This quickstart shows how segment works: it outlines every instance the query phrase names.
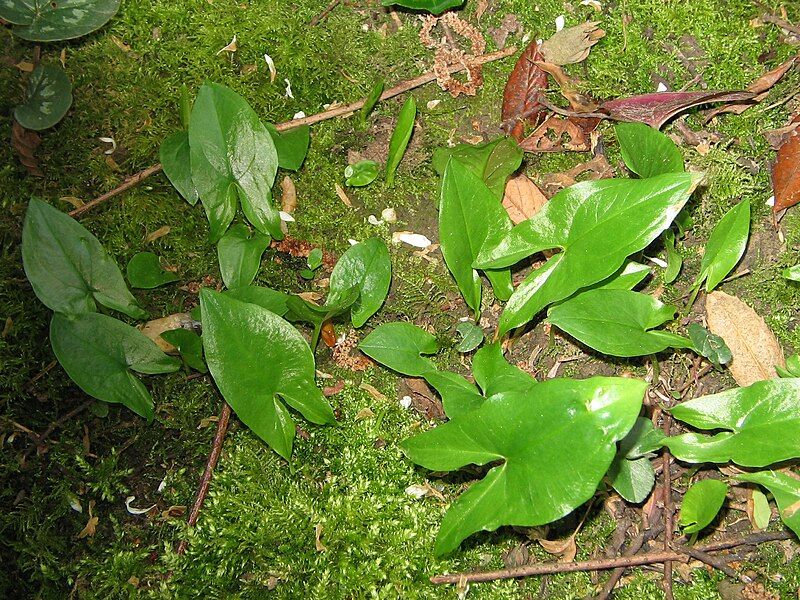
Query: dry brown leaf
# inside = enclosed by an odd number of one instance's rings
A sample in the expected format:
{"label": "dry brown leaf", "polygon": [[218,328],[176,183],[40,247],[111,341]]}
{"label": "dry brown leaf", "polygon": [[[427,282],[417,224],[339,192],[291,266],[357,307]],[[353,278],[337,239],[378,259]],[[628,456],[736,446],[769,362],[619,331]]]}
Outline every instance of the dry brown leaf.
{"label": "dry brown leaf", "polygon": [[296,187],[291,179],[288,175],[283,178],[280,184],[282,194],[281,197],[281,209],[288,214],[292,214],[295,210],[297,206],[297,196]]}
{"label": "dry brown leaf", "polygon": [[554,540],[538,539],[538,541],[544,550],[550,554],[559,556],[559,562],[572,562],[577,554],[577,548],[574,535],[572,535],[567,538],[562,540]]}
{"label": "dry brown leaf", "polygon": [[365,407],[358,412],[355,416],[354,419],[357,421],[369,419],[375,417],[375,413],[368,407]]}
{"label": "dry brown leaf", "polygon": [[95,535],[97,525],[99,521],[98,517],[93,515],[93,509],[95,505],[95,501],[93,500],[89,502],[88,511],[89,519],[86,525],[77,536],[77,539],[82,539],[86,537],[90,537]]}
{"label": "dry brown leaf", "polygon": [[511,178],[507,182],[502,203],[514,225],[530,218],[538,212],[548,200],[538,186],[525,175],[521,173]]}
{"label": "dry brown leaf", "polygon": [[377,400],[388,403],[388,398],[373,386],[367,383],[363,382],[359,384],[359,388],[367,392],[374,398]]}
{"label": "dry brown leaf", "polygon": [[323,524],[319,523],[315,525],[315,547],[317,552],[324,552],[326,549],[325,545],[322,543],[321,538],[323,530]]}
{"label": "dry brown leaf", "polygon": [[30,73],[35,69],[35,65],[33,63],[26,61],[20,61],[15,65],[20,71]]}
{"label": "dry brown leaf", "polygon": [[[773,189],[775,202],[772,209],[777,212],[795,205],[800,201],[800,129],[794,129],[785,139],[777,152],[777,158],[772,170]],[[800,122],[800,113],[794,118],[794,122]]]}
{"label": "dry brown leaf", "polygon": [[345,192],[342,187],[337,184],[333,184],[335,185],[335,190],[337,195],[340,199],[347,207],[352,208],[353,204]]}
{"label": "dry brown leaf", "polygon": [[176,313],[168,316],[149,321],[139,327],[140,331],[156,343],[163,352],[169,353],[176,352],[176,348],[171,344],[168,343],[160,337],[162,332],[183,328],[191,328],[192,320],[190,313]]}
{"label": "dry brown leaf", "polygon": [[165,225],[154,231],[146,236],[144,240],[145,243],[150,243],[166,235],[171,232],[171,227]]}
{"label": "dry brown leaf", "polygon": [[563,29],[555,34],[549,39],[543,42],[541,46],[541,52],[547,62],[559,65],[563,65],[581,62],[587,58],[591,48],[595,44],[605,35],[604,31],[598,28],[599,22],[588,21],[579,25]]}
{"label": "dry brown leaf", "polygon": [[40,136],[35,132],[24,128],[14,119],[12,126],[12,146],[17,155],[20,162],[26,169],[30,175],[40,177],[44,176],[35,153],[42,141]]}
{"label": "dry brown leaf", "polygon": [[574,80],[557,64],[542,61],[536,63],[540,68],[552,76],[559,86],[562,95],[568,100],[571,110],[578,113],[588,113],[593,112],[597,109],[599,105],[587,96],[577,91],[578,82]]}
{"label": "dry brown leaf", "polygon": [[525,131],[525,122],[537,127],[542,121],[544,107],[539,100],[540,95],[546,90],[548,83],[547,74],[536,65],[536,61],[541,61],[543,57],[540,51],[540,44],[534,39],[521,55],[510,75],[504,89],[501,114],[503,131],[518,141],[523,139]]}
{"label": "dry brown leaf", "polygon": [[596,118],[565,117],[558,115],[550,115],[547,119],[519,144],[521,149],[531,152],[591,151],[591,141],[590,134],[598,125],[600,120]]}
{"label": "dry brown leaf", "polygon": [[733,357],[729,370],[739,386],[746,387],[757,381],[776,378],[775,365],[786,367],[783,351],[775,336],[758,313],[736,297],[720,291],[714,291],[706,297],[707,322],[710,331],[722,338],[730,349]]}

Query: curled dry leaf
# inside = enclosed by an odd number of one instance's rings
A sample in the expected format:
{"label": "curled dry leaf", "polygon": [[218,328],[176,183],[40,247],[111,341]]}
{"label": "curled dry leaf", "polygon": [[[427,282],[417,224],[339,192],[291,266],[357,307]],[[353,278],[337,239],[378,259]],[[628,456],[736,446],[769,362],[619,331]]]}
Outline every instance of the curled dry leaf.
{"label": "curled dry leaf", "polygon": [[746,387],[757,381],[776,378],[777,374],[775,365],[786,367],[783,351],[775,336],[761,317],[749,306],[737,298],[720,291],[714,291],[706,297],[707,322],[709,330],[722,338],[731,351],[733,358],[729,368],[732,375],[739,386]]}
{"label": "curled dry leaf", "polygon": [[283,179],[280,184],[282,194],[281,197],[281,210],[291,215],[295,210],[297,206],[297,196],[296,187],[291,179],[287,174]]}
{"label": "curled dry leaf", "polygon": [[164,352],[169,353],[176,353],[178,349],[161,338],[161,334],[167,331],[184,328],[188,329],[192,329],[193,320],[189,313],[176,313],[167,316],[149,321],[139,327],[140,331],[146,336],[155,342],[158,347]]}
{"label": "curled dry leaf", "polygon": [[23,165],[30,175],[40,177],[44,176],[35,153],[42,141],[40,136],[35,132],[24,128],[14,119],[12,127],[12,146],[17,155],[20,162]]}
{"label": "curled dry leaf", "polygon": [[526,175],[521,173],[511,178],[507,181],[502,203],[514,225],[530,218],[537,213],[546,202],[547,198],[534,182],[529,179]]}
{"label": "curled dry leaf", "polygon": [[404,378],[403,382],[410,392],[411,404],[416,412],[428,420],[444,420],[445,415],[441,401],[433,392],[426,383],[424,379],[418,378]]}
{"label": "curled dry leaf", "polygon": [[542,111],[544,107],[539,100],[539,96],[548,86],[547,75],[535,62],[544,60],[539,42],[534,41],[527,47],[518,60],[504,88],[501,116],[503,123],[501,129],[518,141],[522,141],[524,134],[524,125],[527,121],[536,127],[543,119]]}
{"label": "curled dry leaf", "polygon": [[537,539],[544,550],[550,554],[559,556],[559,562],[572,562],[577,554],[577,548],[574,534],[563,540],[555,540]]}
{"label": "curled dry leaf", "polygon": [[415,233],[408,231],[397,231],[392,234],[392,239],[393,243],[404,243],[415,247],[424,249],[430,246],[432,242],[424,235]]}
{"label": "curled dry leaf", "polygon": [[347,207],[352,208],[352,203],[350,199],[345,192],[342,187],[337,184],[334,184],[335,189],[336,193],[339,198]]}
{"label": "curled dry leaf", "polygon": [[550,197],[561,189],[574,185],[577,182],[579,177],[583,180],[595,180],[614,177],[614,169],[603,154],[598,154],[589,161],[580,164],[568,170],[558,173],[548,174],[543,177],[542,186]]}
{"label": "curled dry leaf", "polygon": [[582,152],[591,150],[591,134],[600,122],[598,118],[565,117],[557,115],[551,115],[527,137],[519,143],[523,150],[530,152],[551,152],[574,151]]}
{"label": "curled dry leaf", "polygon": [[93,510],[95,505],[95,501],[93,499],[89,504],[88,510],[89,518],[87,523],[83,529],[78,533],[77,538],[82,539],[86,537],[90,537],[95,535],[98,522],[99,522],[99,518],[93,514]]}
{"label": "curled dry leaf", "polygon": [[323,524],[319,523],[315,525],[315,547],[317,552],[323,552],[326,550],[326,546],[322,543],[321,538],[323,531]]}
{"label": "curled dry leaf", "polygon": [[[795,205],[800,201],[800,130],[794,129],[787,136],[778,150],[776,161],[772,170],[773,189],[775,200],[773,207],[775,213]],[[794,123],[800,122],[800,112],[793,119]]]}
{"label": "curled dry leaf", "polygon": [[563,65],[581,62],[587,58],[591,48],[595,44],[605,35],[604,31],[598,28],[599,22],[588,21],[582,24],[560,30],[547,40],[542,43],[541,48],[545,61],[558,65]]}
{"label": "curled dry leaf", "polygon": [[569,101],[571,110],[577,113],[589,113],[595,111],[599,105],[587,96],[576,91],[577,83],[557,64],[546,62],[537,62],[538,66],[552,76],[558,84],[562,95]]}
{"label": "curled dry leaf", "polygon": [[[482,65],[478,60],[485,50],[486,42],[479,30],[463,20],[454,12],[447,12],[438,17],[430,15],[423,18],[423,24],[419,35],[421,43],[428,48],[435,49],[434,71],[439,85],[442,89],[449,92],[452,97],[456,97],[461,94],[474,95],[483,82],[482,71]],[[466,53],[453,42],[450,35],[438,40],[432,34],[432,30],[437,24],[441,24],[443,28],[465,38],[471,45],[470,53]],[[466,69],[466,81],[457,80],[450,72],[450,67],[457,64],[463,65]]]}
{"label": "curled dry leaf", "polygon": [[171,232],[171,226],[165,225],[150,233],[145,236],[144,243],[150,243],[166,235]]}

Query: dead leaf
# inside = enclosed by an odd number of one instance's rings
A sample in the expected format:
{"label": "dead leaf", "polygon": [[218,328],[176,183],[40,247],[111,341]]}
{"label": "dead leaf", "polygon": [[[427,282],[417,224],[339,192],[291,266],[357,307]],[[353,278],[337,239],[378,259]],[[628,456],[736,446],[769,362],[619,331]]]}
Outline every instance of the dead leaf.
{"label": "dead leaf", "polygon": [[507,181],[502,203],[514,225],[530,218],[537,213],[548,200],[539,187],[524,174],[520,173]]}
{"label": "dead leaf", "polygon": [[20,61],[15,65],[20,71],[30,73],[35,69],[35,65],[33,63],[26,61]]}
{"label": "dead leaf", "polygon": [[523,28],[516,15],[512,13],[508,13],[504,17],[499,27],[489,29],[489,34],[495,42],[498,49],[503,49],[510,34],[521,32]]}
{"label": "dead leaf", "polygon": [[353,204],[343,189],[338,184],[334,184],[335,186],[335,190],[337,195],[340,199],[347,207],[352,208]]}
{"label": "dead leaf", "polygon": [[723,102],[742,102],[752,100],[756,94],[745,91],[706,91],[700,92],[678,91],[676,92],[659,92],[606,101],[601,105],[600,110],[606,114],[612,119],[622,121],[643,122],[659,130],[669,119],[680,113],[693,107],[704,104]]}
{"label": "dead leaf", "polygon": [[23,165],[30,175],[40,177],[44,176],[35,153],[42,141],[40,136],[36,132],[24,128],[14,119],[12,126],[12,146],[17,155],[20,162]]}
{"label": "dead leaf", "polygon": [[183,328],[191,329],[193,321],[189,313],[176,313],[167,316],[149,321],[139,327],[140,331],[156,343],[162,351],[169,353],[176,352],[176,348],[171,344],[168,343],[160,337],[162,332]]}
{"label": "dead leaf", "polygon": [[585,180],[595,180],[613,177],[614,173],[613,168],[603,154],[598,154],[589,161],[580,164],[566,171],[559,173],[548,174],[543,177],[542,186],[546,191],[547,195],[551,196],[561,189],[573,185],[577,182],[579,177]]}
{"label": "dead leaf", "polygon": [[719,291],[714,291],[706,297],[707,322],[710,331],[722,338],[730,349],[733,357],[729,370],[739,386],[746,387],[757,381],[776,378],[775,365],[786,366],[783,351],[775,336],[758,313],[738,298]]}
{"label": "dead leaf", "polygon": [[538,539],[538,541],[544,550],[550,554],[559,556],[559,562],[572,562],[577,554],[577,548],[574,535],[572,535],[567,538],[562,540],[554,540]]}
{"label": "dead leaf", "polygon": [[331,348],[335,346],[337,338],[334,326],[330,319],[325,321],[322,325],[320,332],[320,336],[323,341],[327,347]]}
{"label": "dead leaf", "polygon": [[410,392],[411,404],[415,411],[428,420],[443,420],[445,416],[444,410],[441,401],[430,388],[422,378],[404,378],[403,382]]}
{"label": "dead leaf", "polygon": [[374,418],[375,414],[369,407],[365,407],[358,412],[355,416],[356,421],[364,420]]}
{"label": "dead leaf", "polygon": [[388,403],[388,398],[373,386],[367,383],[363,382],[359,384],[359,389],[361,389],[368,392],[371,396],[377,400]]}
{"label": "dead leaf", "polygon": [[537,65],[551,75],[559,85],[561,93],[569,102],[571,110],[577,113],[588,113],[593,112],[598,108],[598,104],[587,96],[577,91],[577,82],[567,75],[565,71],[557,64],[546,62],[537,62]]}
{"label": "dead leaf", "polygon": [[[778,150],[776,161],[772,169],[773,190],[775,201],[773,207],[775,213],[795,205],[800,201],[800,130],[795,129],[787,136]],[[793,120],[800,121],[800,112]]]}
{"label": "dead leaf", "polygon": [[63,196],[58,199],[61,201],[67,202],[75,208],[80,208],[78,207],[83,206],[84,202],[82,199],[72,196]]}
{"label": "dead leaf", "polygon": [[327,386],[322,389],[324,397],[329,397],[339,393],[344,389],[345,385],[344,380],[339,380],[332,386]]}
{"label": "dead leaf", "polygon": [[519,144],[521,149],[531,152],[591,151],[591,142],[590,133],[599,125],[599,118],[589,118],[565,117],[557,115],[550,115],[543,123]]}
{"label": "dead leaf", "polygon": [[99,521],[98,517],[93,515],[93,509],[95,505],[95,500],[90,500],[88,508],[89,519],[85,527],[77,534],[77,539],[82,539],[86,537],[90,537],[95,535],[97,525]]}
{"label": "dead leaf", "polygon": [[582,24],[560,30],[541,44],[541,53],[546,61],[558,65],[563,65],[581,62],[587,58],[591,48],[595,44],[605,35],[604,31],[598,28],[599,22],[588,21]]}
{"label": "dead leaf", "polygon": [[161,512],[161,518],[165,520],[174,519],[182,517],[186,513],[187,506],[183,505],[173,505],[166,510]]}
{"label": "dead leaf", "polygon": [[218,51],[216,54],[218,55],[225,52],[233,53],[237,51],[238,47],[237,41],[237,37],[234,33],[234,35],[230,43],[229,43]]}
{"label": "dead leaf", "polygon": [[522,140],[524,136],[524,123],[528,122],[535,126],[542,122],[543,116],[542,111],[544,107],[539,100],[539,96],[548,86],[547,74],[535,63],[544,59],[539,41],[533,41],[521,55],[509,77],[504,89],[501,116],[503,122],[502,129],[518,141]]}
{"label": "dead leaf", "polygon": [[144,240],[145,243],[150,243],[168,234],[171,230],[171,226],[163,226],[155,231],[147,235]]}
{"label": "dead leaf", "polygon": [[131,46],[124,43],[121,39],[114,35],[110,36],[112,42],[121,50],[124,52],[130,52]]}
{"label": "dead leaf", "polygon": [[319,523],[315,525],[315,547],[317,552],[324,552],[326,549],[325,545],[322,543],[321,538],[323,530],[323,524]]}
{"label": "dead leaf", "polygon": [[291,179],[287,174],[283,179],[280,184],[282,194],[281,195],[281,209],[288,214],[292,214],[295,210],[297,206],[297,196],[296,187]]}

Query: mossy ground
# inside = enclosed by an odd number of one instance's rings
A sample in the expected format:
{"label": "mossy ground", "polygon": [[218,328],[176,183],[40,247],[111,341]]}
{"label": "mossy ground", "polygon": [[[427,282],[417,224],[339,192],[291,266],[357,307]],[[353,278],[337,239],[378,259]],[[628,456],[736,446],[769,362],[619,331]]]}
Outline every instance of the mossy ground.
{"label": "mossy ground", "polygon": [[[131,516],[124,508],[125,496],[136,495],[135,505],[190,505],[214,428],[197,426],[220,407],[209,383],[178,374],[148,380],[158,410],[151,426],[115,406],[102,419],[86,411],[54,431],[43,455],[23,456],[31,444],[14,422],[38,431],[86,400],[58,367],[30,383],[53,359],[46,337],[49,315],[26,284],[19,253],[21,219],[30,195],[42,196],[66,211],[68,195],[86,200],[118,184],[122,177],[156,162],[161,139],[178,127],[178,91],[183,82],[193,90],[206,79],[226,84],[245,96],[265,121],[282,122],[300,110],[316,114],[328,102],[361,99],[379,77],[392,84],[428,70],[432,57],[418,42],[416,16],[400,13],[404,27],[397,32],[387,12],[372,2],[345,3],[316,28],[306,24],[327,2],[232,2],[197,0],[127,2],[106,28],[81,40],[44,46],[44,60],[56,61],[62,48],[75,86],[75,103],[64,122],[47,132],[37,153],[47,176],[33,179],[19,167],[8,143],[0,146],[1,257],[0,318],[9,324],[0,341],[3,453],[0,463],[0,546],[4,567],[0,580],[3,597],[43,597],[446,598],[456,592],[428,584],[427,577],[441,571],[501,566],[501,553],[521,539],[509,530],[472,537],[451,559],[434,560],[430,550],[446,504],[433,498],[414,500],[403,490],[426,479],[399,451],[396,443],[419,428],[418,417],[397,405],[395,376],[377,368],[358,375],[331,366],[326,349],[319,352],[320,369],[346,381],[345,390],[332,398],[341,420],[334,428],[306,427],[310,437],[298,440],[292,469],[243,427],[233,424],[207,501],[185,557],[174,554],[175,542],[187,534],[180,520]],[[654,90],[653,75],[665,76],[676,90],[693,79],[674,50],[681,36],[693,35],[704,53],[701,75],[712,89],[741,89],[764,70],[758,55],[775,49],[770,68],[792,54],[775,27],[749,25],[760,9],[746,0],[603,2],[603,12],[560,0],[503,0],[491,3],[480,25],[485,32],[513,12],[531,36],[548,37],[559,14],[570,24],[597,18],[607,34],[583,66],[572,69],[597,97],[616,97]],[[400,220],[396,227],[435,235],[436,177],[428,160],[433,149],[472,132],[472,122],[497,123],[503,84],[513,64],[511,59],[485,67],[486,82],[475,98],[452,99],[432,84],[413,91],[420,109],[416,168],[401,168],[395,188],[380,183],[350,193],[356,208],[348,210],[334,194],[350,149],[361,150],[372,136],[353,119],[337,119],[315,126],[308,160],[295,179],[300,199],[293,234],[339,254],[349,239],[390,233],[367,224],[367,216],[395,206]],[[748,275],[723,286],[760,307],[788,350],[800,349],[795,317],[800,292],[780,279],[780,268],[797,262],[800,228],[792,213],[783,222],[787,243],[775,245],[764,201],[771,195],[768,167],[772,155],[760,132],[786,123],[786,105],[720,118],[712,127],[729,140],[703,156],[685,147],[691,167],[707,171],[707,184],[693,200],[694,240],[704,240],[716,220],[738,199],[748,196],[755,206]],[[202,211],[183,202],[161,174],[82,218],[122,265],[137,251],[152,250],[177,267],[184,283],[219,274]],[[374,320],[416,319],[425,310],[442,338],[450,338],[457,317],[431,309],[441,298],[455,298],[455,288],[440,264],[433,267],[404,248],[392,247],[396,283],[390,302]],[[469,598],[584,597],[594,589],[587,573],[549,578],[545,593],[537,580],[478,585],[469,592]],[[12,64],[32,57],[33,47],[2,29],[0,80],[0,133],[9,140],[12,108],[23,97],[23,77]],[[800,583],[800,569],[771,550],[757,566],[769,587],[790,598]],[[578,538],[579,558],[587,558],[608,540],[615,524],[596,508]],[[174,286],[137,295],[155,316],[186,309],[196,299]],[[309,286],[267,253],[258,282],[291,292]],[[675,587],[677,598],[716,598],[716,575],[699,570],[690,584]],[[528,156],[525,168],[533,175],[561,170],[585,159],[581,155]],[[628,581],[618,598],[660,598],[659,581],[640,573]],[[787,96],[800,85],[796,71],[778,85],[764,106]],[[91,500],[99,520],[95,536],[78,539]],[[698,252],[687,245],[681,292],[698,267]],[[400,101],[380,104],[371,120],[394,117]],[[372,384],[390,399],[383,403],[358,387],[360,380]],[[276,62],[279,77],[272,84],[262,56],[266,51]],[[108,161],[100,136],[114,137],[118,148]],[[239,50],[232,56],[217,53],[236,33]],[[166,224],[171,233],[149,244],[143,238]],[[449,500],[461,490],[461,483],[448,483],[443,491]],[[742,157],[756,161],[755,175],[742,168]],[[476,2],[468,0],[464,14],[473,21]],[[355,419],[364,407],[376,413],[373,419]],[[315,548],[315,526],[321,526],[322,551]],[[70,498],[80,499],[83,515],[70,508]],[[284,77],[291,82],[294,99],[286,97]],[[701,118],[693,114],[687,124],[700,129]],[[425,108],[431,98],[443,100],[435,109]],[[612,128],[601,127],[613,149]]]}

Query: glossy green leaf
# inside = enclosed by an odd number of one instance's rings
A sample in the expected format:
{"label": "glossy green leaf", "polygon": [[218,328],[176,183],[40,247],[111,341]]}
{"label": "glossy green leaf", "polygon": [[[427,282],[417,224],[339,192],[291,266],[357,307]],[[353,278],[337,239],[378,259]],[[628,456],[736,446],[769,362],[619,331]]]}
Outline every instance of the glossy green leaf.
{"label": "glossy green leaf", "polygon": [[482,180],[498,199],[502,199],[508,178],[519,169],[523,156],[523,152],[519,147],[515,140],[507,137],[501,137],[479,145],[458,144],[452,148],[440,147],[433,152],[432,165],[440,176],[444,175],[448,162],[452,159],[456,159]]}
{"label": "glossy green leaf", "polygon": [[786,360],[786,366],[775,365],[776,373],[782,378],[800,377],[800,355],[796,354],[789,356]]}
{"label": "glossy green leaf", "polygon": [[196,204],[199,198],[198,192],[192,179],[191,166],[191,158],[189,144],[189,136],[187,131],[179,131],[165,138],[160,147],[159,154],[163,170],[170,182],[184,199],[192,205]]}
{"label": "glossy green leaf", "polygon": [[309,269],[314,270],[318,268],[322,265],[323,257],[323,251],[319,248],[313,248],[310,252],[307,258],[307,265]]}
{"label": "glossy green leaf", "polygon": [[484,336],[483,330],[478,326],[470,322],[460,322],[456,329],[457,334],[461,337],[455,348],[461,353],[468,353],[475,349],[483,342]]}
{"label": "glossy green leaf", "polygon": [[72,317],[56,312],[52,318],[50,326],[50,339],[55,356],[71,379],[88,395],[106,402],[123,404],[142,417],[152,419],[154,415],[152,398],[145,387],[132,371],[147,374],[156,374],[173,372],[180,368],[180,361],[164,354],[153,342],[137,329],[106,315],[90,312]]}
{"label": "glossy green leaf", "polygon": [[326,300],[326,306],[342,304],[344,298],[350,295],[352,287],[358,290],[357,298],[351,309],[351,318],[354,327],[359,328],[381,307],[387,295],[391,281],[391,263],[388,249],[383,241],[377,238],[371,238],[365,241],[350,247],[341,257],[334,267],[330,277],[329,294]]}
{"label": "glossy green leaf", "polygon": [[719,221],[712,232],[705,246],[704,253],[700,268],[700,272],[693,286],[699,287],[705,279],[705,291],[710,293],[732,271],[743,255],[748,241],[750,222],[750,205],[749,200],[745,199],[728,211]]}
{"label": "glossy green leaf", "polygon": [[39,131],[53,126],[61,120],[69,109],[73,101],[72,90],[72,84],[65,70],[60,66],[39,64],[29,76],[25,101],[14,109],[14,116],[17,122],[25,128]]}
{"label": "glossy green leaf", "polygon": [[655,481],[655,473],[647,455],[663,446],[664,434],[654,428],[650,419],[639,417],[631,430],[619,444],[619,449],[607,474],[607,479],[614,489],[626,500],[633,503],[641,503],[649,496]]}
{"label": "glossy green leaf", "polygon": [[256,232],[252,232],[245,224],[237,223],[226,232],[218,242],[218,260],[223,281],[228,288],[236,288],[250,285],[258,272],[261,262],[261,257],[270,243],[270,236]]}
{"label": "glossy green leaf", "polygon": [[[500,393],[489,398],[478,408],[401,443],[401,448],[414,462],[434,471],[451,471],[469,464],[481,465],[503,461],[500,465],[492,468],[481,482],[473,485],[453,503],[444,518],[436,542],[435,553],[441,555],[455,550],[463,539],[480,530],[492,531],[503,525],[534,526],[546,524],[563,517],[592,497],[614,457],[617,441],[626,435],[632,426],[641,407],[646,383],[635,379],[594,377],[586,380],[553,379],[533,385],[527,393]],[[565,457],[569,457],[569,468],[564,468]]]}
{"label": "glossy green leaf", "polygon": [[207,367],[203,358],[201,337],[190,330],[181,328],[162,332],[160,337],[168,343],[176,347],[182,359],[187,366],[199,372],[204,373],[208,371]]}
{"label": "glossy green leaf", "polygon": [[499,393],[513,392],[525,394],[538,382],[518,367],[507,362],[503,356],[500,344],[496,342],[483,347],[477,351],[473,359],[472,371],[476,382],[483,392],[484,397],[489,397]]}
{"label": "glossy green leaf", "polygon": [[[772,512],[769,503],[769,501],[764,493],[757,489],[752,489],[752,503],[753,509],[752,511],[754,527],[761,529],[765,529],[768,527]],[[800,501],[800,494],[798,494],[795,499]],[[800,526],[800,522],[796,524]]]}
{"label": "glossy green leaf", "polygon": [[650,267],[633,261],[627,260],[617,272],[608,278],[597,283],[587,287],[586,289],[614,289],[631,290],[644,280],[650,273]]}
{"label": "glossy green leaf", "polygon": [[688,326],[688,333],[695,350],[710,361],[718,370],[723,365],[729,363],[732,359],[732,354],[725,342],[723,338],[712,333],[695,322]]}
{"label": "glossy green leaf", "polygon": [[675,237],[674,233],[671,229],[667,229],[663,235],[665,249],[667,260],[667,267],[663,276],[665,283],[673,283],[678,276],[681,270],[683,262],[683,258],[678,252],[675,247]]}
{"label": "glossy green leaf", "polygon": [[713,479],[706,479],[693,484],[685,493],[680,509],[679,522],[685,534],[698,533],[710,524],[716,516],[724,503],[727,493],[727,486],[724,482]]}
{"label": "glossy green leaf", "polygon": [[551,308],[548,313],[548,318],[551,323],[586,345],[604,354],[626,357],[649,355],[671,348],[692,347],[691,340],[670,332],[651,330],[674,318],[676,307],[665,305],[651,296],[627,290],[609,289],[595,289],[581,293]]}
{"label": "glossy green leaf", "polygon": [[665,439],[665,435],[662,431],[655,429],[651,420],[644,417],[638,417],[630,432],[621,441],[619,447],[619,454],[629,459],[634,459],[644,457],[654,452],[662,447]]}
{"label": "glossy green leaf", "polygon": [[794,265],[794,266],[784,269],[782,273],[782,276],[787,279],[793,281],[800,281],[800,265]]}
{"label": "glossy green leaf", "polygon": [[627,167],[634,173],[643,178],[652,177],[667,173],[684,172],[684,166],[683,157],[675,144],[669,137],[657,130],[643,123],[631,122],[615,124],[615,131],[620,147],[622,157]]}
{"label": "glossy green leaf", "polygon": [[[513,227],[506,211],[480,178],[456,160],[451,160],[446,168],[441,188],[439,227],[441,250],[448,268],[453,275],[466,302],[476,315],[479,313],[482,293],[481,279],[472,265],[485,244],[496,244]],[[503,291],[511,292],[511,276],[509,270],[493,270],[487,272],[499,298],[508,297]]]}
{"label": "glossy green leaf", "polygon": [[724,431],[710,436],[694,433],[688,433],[668,438],[664,441],[674,456],[683,461],[693,463],[725,463],[731,461],[744,467],[762,467],[785,460],[800,457],[800,379],[790,378],[759,381],[745,388],[736,388],[716,394],[701,397],[681,403],[671,410],[674,417],[698,429]]}
{"label": "glossy green leaf", "polygon": [[147,318],[147,312],[140,308],[128,289],[117,265],[101,245],[97,238],[76,221],[61,211],[40,200],[31,199],[25,217],[22,236],[22,255],[25,272],[39,300],[53,311],[73,315],[96,311],[96,303],[138,319]]}
{"label": "glossy green leaf", "polygon": [[373,110],[379,101],[384,89],[385,85],[383,80],[380,80],[374,85],[366,99],[365,102],[360,111],[360,119],[363,126],[366,122],[366,119]]}
{"label": "glossy green leaf", "polygon": [[361,160],[354,164],[347,166],[344,171],[345,181],[346,185],[356,187],[366,186],[371,183],[377,178],[378,172],[377,162],[369,160]]}
{"label": "glossy green leaf", "polygon": [[256,305],[238,301],[204,287],[200,294],[203,329],[203,343],[208,367],[222,395],[243,422],[280,455],[289,461],[295,432],[295,424],[284,402],[311,422],[322,424],[335,422],[333,411],[316,385],[314,357],[308,345],[298,331],[287,322],[273,313]]}
{"label": "glossy green leaf", "polygon": [[784,524],[792,530],[796,535],[800,535],[800,479],[785,472],[771,471],[760,471],[762,472],[740,474],[736,476],[737,480],[746,482],[755,483],[764,487],[772,494],[778,507],[780,517]]}
{"label": "glossy green leaf", "polygon": [[396,170],[404,154],[409,141],[413,132],[416,115],[416,106],[413,97],[409,95],[400,112],[394,130],[390,139],[389,146],[386,169],[386,182],[389,186],[393,185]]}
{"label": "glossy green leaf", "polygon": [[271,190],[278,167],[278,156],[271,135],[245,100],[232,90],[220,84],[205,83],[200,89],[193,107],[189,127],[189,138],[192,178],[209,220],[211,242],[218,242],[234,218],[238,200],[247,219],[256,229],[277,239],[282,239],[279,211],[272,203]]}
{"label": "glossy green leaf", "polygon": [[411,9],[426,11],[438,15],[450,8],[454,8],[463,4],[465,0],[381,0],[382,6],[387,6],[396,5]]}
{"label": "glossy green leaf", "polygon": [[306,157],[310,143],[310,127],[306,125],[292,128],[280,133],[274,125],[267,123],[265,125],[273,141],[277,154],[278,166],[283,169],[295,171],[300,169]]}
{"label": "glossy green leaf", "polygon": [[578,290],[607,278],[618,270],[628,256],[644,248],[666,229],[701,180],[701,175],[690,173],[678,173],[637,180],[612,179],[579,183],[559,192],[533,217],[514,227],[506,237],[493,247],[487,246],[481,251],[475,264],[476,268],[501,268],[509,266],[536,252],[553,248],[563,249],[542,266],[529,274],[512,295],[501,317],[498,331],[501,335],[528,322],[548,305],[568,297]]}
{"label": "glossy green leaf", "polygon": [[244,287],[231,288],[222,292],[226,296],[240,301],[257,305],[270,311],[279,316],[283,316],[287,314],[288,308],[287,302],[289,295],[269,288],[257,286],[249,285]]}
{"label": "glossy green leaf", "polygon": [[421,356],[427,354],[435,354],[439,349],[435,336],[412,324],[403,322],[393,322],[380,325],[367,336],[359,345],[359,349],[365,354],[374,360],[399,373],[410,376],[417,377],[423,376],[428,371],[436,370],[434,363],[429,359]]}
{"label": "glossy green leaf", "polygon": [[25,0],[3,0],[0,4],[0,18],[15,25],[13,30],[14,34],[26,40],[40,42],[50,42],[76,38],[87,34],[100,28],[116,14],[121,0]]}
{"label": "glossy green leaf", "polygon": [[159,257],[155,254],[151,252],[141,252],[134,255],[128,263],[126,270],[128,280],[132,288],[146,289],[150,289],[176,281],[179,279],[174,273],[164,270],[161,266]]}
{"label": "glossy green leaf", "polygon": [[451,419],[467,413],[479,407],[486,400],[475,385],[466,380],[463,376],[451,372],[433,370],[424,373],[424,378],[441,396],[443,407],[447,416]]}

